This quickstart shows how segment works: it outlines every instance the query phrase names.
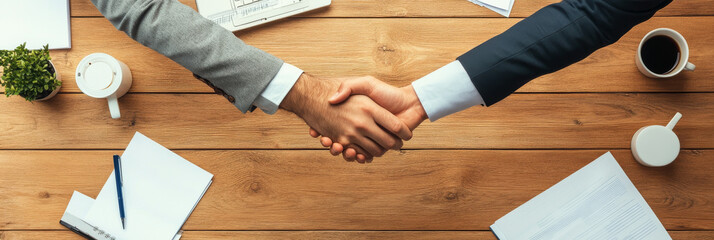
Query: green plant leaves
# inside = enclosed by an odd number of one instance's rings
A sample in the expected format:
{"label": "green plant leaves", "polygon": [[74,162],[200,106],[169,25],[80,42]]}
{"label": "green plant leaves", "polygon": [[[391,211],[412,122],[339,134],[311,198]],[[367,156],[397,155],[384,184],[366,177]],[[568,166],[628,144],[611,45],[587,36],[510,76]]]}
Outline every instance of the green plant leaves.
{"label": "green plant leaves", "polygon": [[0,50],[0,65],[3,69],[2,77],[0,77],[0,85],[5,87],[5,96],[19,95],[23,97],[28,101],[32,101],[47,91],[52,91],[61,85],[61,81],[57,80],[55,73],[49,71],[50,66],[49,62],[51,59],[49,55],[48,45],[45,45],[43,49],[39,50],[27,50],[25,42],[13,50]]}

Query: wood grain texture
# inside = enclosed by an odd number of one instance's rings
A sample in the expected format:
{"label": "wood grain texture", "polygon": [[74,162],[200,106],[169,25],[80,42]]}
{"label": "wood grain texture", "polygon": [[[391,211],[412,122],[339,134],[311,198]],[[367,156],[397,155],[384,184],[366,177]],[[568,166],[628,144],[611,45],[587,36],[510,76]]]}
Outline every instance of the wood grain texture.
{"label": "wood grain texture", "polygon": [[[471,3],[466,0],[361,0],[333,0],[331,6],[325,9],[321,9],[300,15],[299,17],[412,17],[488,17],[501,18],[503,17],[490,10]],[[677,0],[659,12],[657,16],[707,15],[713,15],[714,11],[711,7],[714,3],[712,0]],[[561,1],[555,0],[521,0],[514,3],[511,17],[516,18],[527,17],[541,8]],[[102,16],[92,4],[90,0],[71,0],[71,16]],[[192,8],[196,9],[195,0],[178,0]]]}
{"label": "wood grain texture", "polygon": [[[456,240],[460,239],[479,240],[496,240],[492,233],[487,231],[185,231],[181,239],[190,240],[194,239],[198,240],[207,239],[239,239],[262,240],[285,240],[314,239],[326,240],[341,239],[361,240],[390,239],[426,240],[439,239],[449,239]],[[79,240],[84,239],[69,231],[56,230],[54,231],[0,231],[0,240],[26,240],[45,239],[68,240]],[[682,239],[714,239],[714,231],[669,231],[670,236],[675,240]]]}
{"label": "wood grain texture", "polygon": [[[460,239],[479,240],[483,239],[496,240],[491,232],[483,231],[185,231],[181,239],[190,240],[194,239],[198,240],[207,239],[239,239],[262,240],[284,240],[317,239],[323,240],[344,239],[368,240],[381,239],[401,239],[418,240],[449,239],[456,240]],[[24,240],[45,239],[68,240],[79,240],[84,239],[69,231],[55,230],[57,231],[0,231],[0,239],[5,240]],[[682,239],[714,239],[714,231],[669,231],[670,236],[675,240]]]}
{"label": "wood grain texture", "polygon": [[[306,124],[292,113],[281,111],[274,115],[263,114],[259,111],[244,115],[222,97],[214,94],[129,94],[119,99],[123,118],[111,120],[105,99],[94,99],[82,94],[60,94],[50,102],[29,103],[17,97],[0,100],[0,108],[11,114],[0,115],[0,130],[4,135],[0,140],[0,149],[123,149],[137,130],[170,148],[189,149],[271,149],[320,148],[318,141],[309,137]],[[632,135],[640,128],[649,125],[665,125],[677,111],[684,116],[675,129],[683,148],[714,148],[714,104],[714,93],[663,94],[659,93],[641,93],[637,94],[515,94],[491,107],[474,107],[432,123],[427,121],[414,131],[414,138],[403,145],[405,149],[423,148],[518,149],[629,148]]]}
{"label": "wood grain texture", "polygon": [[[467,18],[449,19],[292,19],[238,34],[241,39],[317,76],[330,77],[373,75],[393,85],[404,86],[450,62],[463,53],[504,31],[517,22],[517,19],[471,19]],[[582,61],[555,73],[541,77],[524,86],[519,92],[714,92],[714,66],[707,63],[714,59],[714,48],[710,47],[714,37],[710,27],[714,22],[714,17],[668,17],[652,19],[636,27],[614,45],[601,49]],[[131,69],[134,80],[130,92],[212,92],[210,88],[194,78],[190,72],[167,58],[141,45],[113,27],[108,21],[102,18],[73,18],[73,49],[52,51],[53,62],[57,65],[64,81],[61,92],[79,92],[74,79],[75,69],[82,58],[94,52],[105,52],[128,64]],[[684,73],[672,79],[662,80],[649,79],[640,74],[634,64],[634,58],[639,41],[648,31],[660,27],[674,28],[687,38],[691,51],[690,61],[698,65],[696,71]]]}
{"label": "wood grain texture", "polygon": [[[714,239],[714,123],[714,67],[709,64],[714,58],[712,26],[714,22],[714,0],[675,1],[650,20],[636,27],[615,44],[600,50],[584,60],[558,72],[538,78],[512,96],[490,108],[473,108],[432,123],[424,123],[402,152],[392,152],[368,165],[350,164],[320,148],[318,142],[308,136],[305,124],[292,114],[281,112],[272,117],[261,113],[243,114],[192,76],[190,72],[169,59],[133,41],[103,18],[89,0],[71,0],[73,49],[51,51],[64,81],[63,92],[49,102],[30,104],[17,97],[0,99],[0,179],[0,240],[41,239],[81,239],[58,223],[74,189],[95,198],[113,168],[107,157],[123,150],[136,130],[143,133],[215,175],[215,181],[186,224],[185,239],[494,239],[488,225],[610,149],[674,239]],[[330,7],[235,34],[239,38],[320,77],[373,75],[400,87],[452,61],[459,55],[509,28],[522,18],[557,0],[517,0],[510,20],[463,0],[334,0]],[[106,52],[128,64],[135,80],[130,93],[120,100],[123,119],[110,119],[105,100],[89,98],[79,92],[73,78],[76,66],[84,56],[96,52]],[[641,37],[657,27],[670,27],[682,33],[690,44],[691,60],[699,68],[669,80],[654,80],[643,77],[634,66],[634,54]],[[675,129],[684,149],[674,164],[663,168],[647,168],[635,163],[628,148],[632,134],[643,125],[665,124],[677,110],[685,115]],[[195,0],[178,0],[195,9]]]}
{"label": "wood grain texture", "polygon": [[[496,220],[606,152],[601,150],[419,150],[390,153],[370,164],[348,163],[323,151],[230,150],[212,151],[176,151],[180,155],[214,175],[214,182],[185,225],[185,230],[486,230]],[[94,198],[113,169],[109,157],[117,151],[62,151],[0,151],[0,218],[0,229],[63,229],[58,223],[74,189]],[[714,156],[714,150],[700,150],[682,151],[675,164],[662,168],[647,168],[636,163],[627,149],[612,152],[627,174],[668,230],[714,230],[714,165],[710,164]]]}

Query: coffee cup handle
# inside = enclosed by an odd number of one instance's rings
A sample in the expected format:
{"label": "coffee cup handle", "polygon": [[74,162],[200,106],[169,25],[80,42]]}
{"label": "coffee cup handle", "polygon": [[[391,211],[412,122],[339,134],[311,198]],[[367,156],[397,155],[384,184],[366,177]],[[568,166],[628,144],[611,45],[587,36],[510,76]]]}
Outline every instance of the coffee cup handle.
{"label": "coffee cup handle", "polygon": [[693,64],[689,62],[687,62],[684,68],[686,70],[691,71],[695,70],[695,67],[697,67]]}
{"label": "coffee cup handle", "polygon": [[121,117],[120,111],[118,103],[118,97],[117,99],[116,95],[112,95],[107,98],[110,112],[111,116],[113,119],[117,119]]}
{"label": "coffee cup handle", "polygon": [[667,129],[673,130],[673,129],[680,119],[681,119],[682,115],[681,113],[677,112],[675,115],[666,126]]}

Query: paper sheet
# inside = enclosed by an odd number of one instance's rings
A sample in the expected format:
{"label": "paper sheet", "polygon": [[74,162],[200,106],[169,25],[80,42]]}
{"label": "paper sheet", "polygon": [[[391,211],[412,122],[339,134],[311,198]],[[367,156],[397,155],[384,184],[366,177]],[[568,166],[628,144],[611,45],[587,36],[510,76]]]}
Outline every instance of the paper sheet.
{"label": "paper sheet", "polygon": [[628,239],[632,240],[645,239],[671,239],[667,232],[646,202],[626,175],[612,155],[608,152],[594,161],[496,221],[491,228],[500,240],[521,239]]}
{"label": "paper sheet", "polygon": [[93,204],[95,200],[79,192],[74,191],[69,203],[64,213],[69,213],[77,217],[82,218],[86,215]]}
{"label": "paper sheet", "polygon": [[[209,186],[213,175],[184,159],[143,135],[137,132],[122,156],[122,164],[124,187],[126,229],[122,230],[119,214],[114,173],[112,172],[86,217],[87,222],[115,235],[119,239],[173,239]],[[108,156],[107,161],[111,160]]]}
{"label": "paper sheet", "polygon": [[[497,13],[506,17],[509,17],[512,9],[513,8],[514,0],[494,0],[490,1],[474,0],[468,0],[471,2],[480,6],[485,7]],[[494,3],[500,6],[504,6],[504,8],[501,8],[491,4],[489,3]]]}
{"label": "paper sheet", "polygon": [[13,50],[25,41],[27,49],[40,49],[43,45],[48,44],[50,49],[66,49],[71,47],[69,0],[4,0],[0,5],[0,21],[3,25],[0,40],[0,50]]}
{"label": "paper sheet", "polygon": [[485,4],[501,9],[505,10],[510,9],[510,6],[513,1],[511,0],[477,0]]}

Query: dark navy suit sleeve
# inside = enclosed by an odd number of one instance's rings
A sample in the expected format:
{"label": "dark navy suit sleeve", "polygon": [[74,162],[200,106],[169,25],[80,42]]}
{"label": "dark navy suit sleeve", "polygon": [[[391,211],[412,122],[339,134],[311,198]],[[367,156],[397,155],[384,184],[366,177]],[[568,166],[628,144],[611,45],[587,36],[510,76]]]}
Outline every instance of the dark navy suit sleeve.
{"label": "dark navy suit sleeve", "polygon": [[598,49],[615,42],[634,26],[650,18],[660,9],[669,4],[672,0],[566,0],[547,6],[521,21],[506,31],[469,51],[458,58],[486,104],[491,105],[503,99],[534,78],[556,71],[583,59]]}

